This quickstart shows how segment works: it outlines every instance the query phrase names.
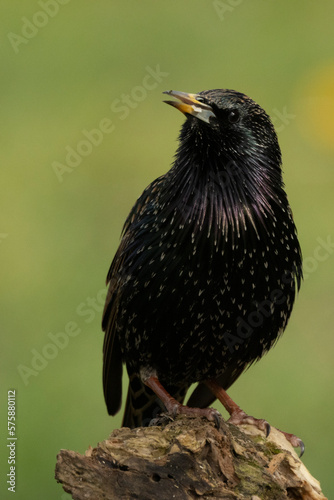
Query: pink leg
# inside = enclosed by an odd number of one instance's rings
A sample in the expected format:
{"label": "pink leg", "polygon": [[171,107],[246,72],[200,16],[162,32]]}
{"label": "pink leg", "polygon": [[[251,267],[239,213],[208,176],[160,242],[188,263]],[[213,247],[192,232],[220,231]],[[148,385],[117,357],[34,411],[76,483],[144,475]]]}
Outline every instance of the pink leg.
{"label": "pink leg", "polygon": [[[213,379],[209,379],[205,383],[222,404],[230,415],[228,422],[237,425],[248,424],[253,425],[264,431],[268,437],[270,430],[270,425],[265,419],[257,419],[248,415],[231,399],[223,388]],[[303,441],[294,435],[280,431],[282,432],[288,441],[295,447],[300,447],[301,452],[300,457],[304,453],[305,447]]]}
{"label": "pink leg", "polygon": [[214,421],[217,428],[219,428],[219,422],[221,417],[220,413],[216,410],[212,408],[204,408],[204,409],[188,407],[180,403],[167,392],[161,384],[157,377],[151,376],[144,380],[143,381],[159,398],[165,406],[168,413],[173,417],[179,414],[184,414],[193,417],[201,416],[206,418],[210,421]]}

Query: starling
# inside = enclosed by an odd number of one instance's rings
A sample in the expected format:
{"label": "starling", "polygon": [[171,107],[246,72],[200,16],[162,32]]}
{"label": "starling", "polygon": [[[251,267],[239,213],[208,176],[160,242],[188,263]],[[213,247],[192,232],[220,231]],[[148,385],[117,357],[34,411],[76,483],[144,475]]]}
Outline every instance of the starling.
{"label": "starling", "polygon": [[[150,184],[136,202],[125,222],[121,241],[107,276],[108,291],[102,325],[105,335],[103,351],[103,380],[105,400],[109,414],[115,415],[121,407],[122,383],[122,366],[124,362],[130,377],[123,426],[133,427],[146,425],[163,410],[173,417],[177,414],[200,415],[217,422],[220,414],[209,406],[218,397],[230,415],[229,421],[235,424],[251,423],[270,433],[267,421],[248,416],[225,392],[247,367],[262,357],[276,342],[286,327],[302,277],[302,259],[295,226],[282,179],[280,146],[272,123],[266,112],[247,95],[233,90],[217,89],[192,94],[174,91],[164,92],[178,100],[164,101],[185,114],[186,119],[181,129],[175,160],[170,170]],[[294,435],[284,433],[291,443],[304,449],[302,441]],[[187,390],[194,382],[198,383],[186,406],[183,404]]]}

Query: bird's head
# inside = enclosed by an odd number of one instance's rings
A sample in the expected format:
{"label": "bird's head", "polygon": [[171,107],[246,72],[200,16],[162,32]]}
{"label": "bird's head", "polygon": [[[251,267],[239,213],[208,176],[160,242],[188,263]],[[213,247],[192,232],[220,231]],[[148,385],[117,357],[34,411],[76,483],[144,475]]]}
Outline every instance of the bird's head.
{"label": "bird's head", "polygon": [[173,91],[166,91],[165,93],[179,100],[176,101],[164,101],[186,114],[187,119],[181,131],[181,143],[190,141],[192,145],[207,155],[225,156],[234,160],[250,158],[254,159],[267,157],[270,163],[280,166],[281,156],[275,129],[267,113],[255,102],[244,94],[233,90],[223,89],[216,89],[203,91],[195,94]]}

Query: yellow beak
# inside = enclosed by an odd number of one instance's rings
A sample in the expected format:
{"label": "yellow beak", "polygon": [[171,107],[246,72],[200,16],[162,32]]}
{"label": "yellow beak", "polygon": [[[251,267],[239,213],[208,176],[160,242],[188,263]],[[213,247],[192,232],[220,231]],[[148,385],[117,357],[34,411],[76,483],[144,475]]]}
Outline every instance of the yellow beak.
{"label": "yellow beak", "polygon": [[173,106],[182,112],[182,113],[191,115],[207,123],[210,123],[210,118],[215,117],[212,107],[196,99],[200,96],[198,94],[194,94],[171,90],[162,92],[176,98],[182,102],[174,101],[163,101],[166,103]]}

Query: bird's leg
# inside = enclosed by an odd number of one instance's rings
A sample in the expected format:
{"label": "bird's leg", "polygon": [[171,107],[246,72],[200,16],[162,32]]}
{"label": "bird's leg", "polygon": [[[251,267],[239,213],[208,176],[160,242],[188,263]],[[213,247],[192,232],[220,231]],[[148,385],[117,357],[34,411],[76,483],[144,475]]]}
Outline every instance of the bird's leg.
{"label": "bird's leg", "polygon": [[206,384],[213,393],[222,404],[230,415],[228,422],[235,425],[246,424],[254,425],[265,432],[267,437],[270,432],[270,426],[268,422],[262,419],[257,419],[253,417],[248,415],[233,401],[222,387],[213,379],[206,380]]}
{"label": "bird's leg", "polygon": [[[208,379],[206,384],[216,397],[223,405],[230,415],[228,422],[235,425],[248,424],[253,425],[264,431],[268,438],[270,431],[270,425],[265,419],[258,419],[246,414],[229,396],[223,388],[219,385],[217,381],[213,379]],[[303,441],[295,435],[280,431],[294,447],[299,447],[301,451],[300,456],[304,453],[305,447]]]}
{"label": "bird's leg", "polygon": [[217,428],[219,428],[221,415],[218,411],[212,408],[194,408],[183,405],[170,395],[166,390],[161,384],[159,380],[156,376],[150,376],[144,379],[143,378],[143,383],[149,387],[156,395],[162,402],[166,408],[168,414],[174,417],[179,414],[183,414],[188,416],[195,417],[199,416],[207,418],[210,421],[214,421]]}

